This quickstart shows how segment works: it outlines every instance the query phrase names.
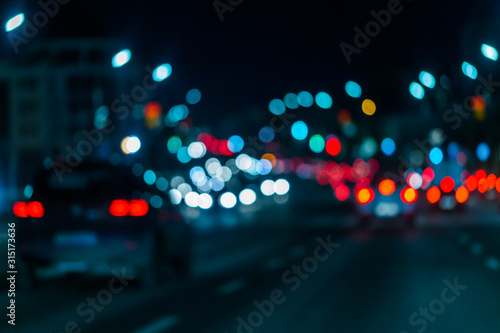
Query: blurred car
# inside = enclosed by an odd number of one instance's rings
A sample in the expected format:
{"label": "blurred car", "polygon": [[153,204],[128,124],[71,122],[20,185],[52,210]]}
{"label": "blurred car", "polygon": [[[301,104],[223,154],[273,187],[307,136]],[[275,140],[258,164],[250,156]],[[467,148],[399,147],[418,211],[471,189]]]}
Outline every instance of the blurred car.
{"label": "blurred car", "polygon": [[442,179],[439,183],[436,180],[436,184],[427,188],[425,193],[427,201],[431,205],[431,209],[435,211],[458,211],[460,212],[465,210],[467,206],[467,201],[469,198],[469,191],[466,186],[456,186],[455,181],[451,177],[447,176]]}
{"label": "blurred car", "polygon": [[156,203],[154,209],[146,199],[153,197],[155,188],[144,183],[141,178],[134,176],[129,168],[96,163],[89,163],[78,166],[70,173],[63,174],[61,178],[52,170],[39,171],[33,186],[34,192],[29,201],[19,201],[14,204],[14,215],[18,218],[17,227],[18,247],[21,259],[27,267],[34,284],[38,283],[40,279],[70,273],[81,273],[91,275],[109,275],[114,268],[120,272],[124,269],[144,282],[159,281],[172,272],[188,273],[190,257],[190,229],[180,214],[172,208],[170,201],[166,199],[160,204]]}
{"label": "blurred car", "polygon": [[361,226],[368,226],[372,220],[376,219],[386,223],[389,220],[402,220],[406,222],[407,226],[414,227],[415,211],[415,203],[418,197],[418,192],[414,189],[410,187],[405,187],[398,185],[393,181],[389,179],[385,179],[380,182],[377,187],[371,186],[361,186],[355,189],[356,203],[356,209]]}

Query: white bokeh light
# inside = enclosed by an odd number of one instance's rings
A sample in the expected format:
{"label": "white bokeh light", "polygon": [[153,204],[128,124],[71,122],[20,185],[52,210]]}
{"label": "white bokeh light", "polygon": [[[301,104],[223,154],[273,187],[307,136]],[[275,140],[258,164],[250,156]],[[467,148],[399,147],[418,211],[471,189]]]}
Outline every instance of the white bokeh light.
{"label": "white bokeh light", "polygon": [[283,195],[287,194],[290,188],[289,182],[287,180],[283,179],[278,179],[274,184],[274,190],[277,195]]}
{"label": "white bokeh light", "polygon": [[245,189],[241,191],[239,195],[239,201],[244,205],[249,205],[253,204],[256,200],[257,198],[256,194],[253,190],[249,189]]}
{"label": "white bokeh light", "polygon": [[237,199],[235,195],[231,192],[224,192],[219,198],[219,203],[223,208],[227,208],[228,209],[232,208],[236,205],[237,201]]}
{"label": "white bokeh light", "polygon": [[274,194],[275,193],[274,186],[274,181],[270,180],[266,180],[261,184],[260,189],[264,196],[270,196]]}

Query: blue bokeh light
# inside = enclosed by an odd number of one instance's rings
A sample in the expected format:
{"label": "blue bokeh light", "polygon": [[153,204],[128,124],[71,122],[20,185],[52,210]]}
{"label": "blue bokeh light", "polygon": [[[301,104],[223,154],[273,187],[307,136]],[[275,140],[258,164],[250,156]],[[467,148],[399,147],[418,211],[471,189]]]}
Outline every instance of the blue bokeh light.
{"label": "blue bokeh light", "polygon": [[328,93],[324,92],[319,92],[315,97],[315,101],[318,106],[319,107],[323,109],[328,109],[332,107],[333,102],[332,98]]}
{"label": "blue bokeh light", "polygon": [[282,115],[284,112],[285,114],[286,108],[285,104],[282,100],[278,99],[272,99],[268,106],[270,112],[276,115]]}
{"label": "blue bokeh light", "polygon": [[479,160],[482,161],[487,161],[490,156],[490,147],[485,143],[483,142],[479,144],[478,145],[476,149],[476,154]]}
{"label": "blue bokeh light", "polygon": [[131,51],[128,49],[124,49],[115,55],[112,59],[112,66],[116,68],[120,67],[124,65],[130,61],[131,57]]}
{"label": "blue bokeh light", "polygon": [[429,88],[434,88],[435,84],[435,79],[433,75],[425,71],[422,71],[419,76],[419,79],[421,83],[425,86]]}
{"label": "blue bokeh light", "polygon": [[478,74],[478,72],[476,68],[472,65],[467,62],[463,62],[462,67],[462,72],[467,76],[472,79],[476,79]]}
{"label": "blue bokeh light", "polygon": [[396,145],[393,139],[389,138],[385,138],[381,143],[381,150],[384,155],[389,156],[393,155],[396,149]]}
{"label": "blue bokeh light", "polygon": [[188,91],[186,95],[186,99],[187,103],[192,104],[196,104],[199,102],[200,102],[202,95],[200,90],[196,89],[192,89]]}
{"label": "blue bokeh light", "polygon": [[491,46],[486,44],[482,44],[481,50],[483,54],[485,57],[494,61],[496,61],[498,58],[498,52],[495,48]]}
{"label": "blue bokeh light", "polygon": [[292,109],[296,109],[299,107],[298,98],[296,94],[292,93],[287,93],[284,98],[284,102],[287,108]]}
{"label": "blue bokeh light", "polygon": [[460,146],[455,142],[450,142],[447,148],[447,152],[450,159],[455,159],[460,151]]}
{"label": "blue bokeh light", "polygon": [[297,96],[299,105],[303,107],[310,107],[314,104],[314,100],[313,95],[306,91],[300,91]]}
{"label": "blue bokeh light", "polygon": [[231,152],[236,153],[240,152],[243,149],[244,145],[244,141],[241,137],[237,135],[232,135],[228,140],[228,148]]}
{"label": "blue bokeh light", "polygon": [[435,147],[430,151],[429,156],[429,158],[431,162],[435,165],[439,165],[443,160],[444,155],[441,149],[437,147]]}
{"label": "blue bokeh light", "polygon": [[362,94],[362,89],[360,85],[352,81],[348,81],[345,86],[346,93],[351,97],[355,98],[359,98]]}
{"label": "blue bokeh light", "polygon": [[291,133],[294,139],[299,140],[303,140],[307,138],[308,132],[308,126],[302,121],[297,121],[292,125],[291,129]]}
{"label": "blue bokeh light", "polygon": [[273,141],[275,134],[274,130],[270,127],[268,126],[264,126],[259,132],[259,138],[261,141],[266,143],[269,142]]}
{"label": "blue bokeh light", "polygon": [[163,64],[159,66],[153,71],[153,80],[157,82],[160,82],[164,80],[170,76],[172,72],[172,66],[169,64]]}
{"label": "blue bokeh light", "polygon": [[423,88],[419,83],[413,82],[412,82],[409,89],[412,96],[418,99],[422,99],[424,97],[425,93],[424,89]]}

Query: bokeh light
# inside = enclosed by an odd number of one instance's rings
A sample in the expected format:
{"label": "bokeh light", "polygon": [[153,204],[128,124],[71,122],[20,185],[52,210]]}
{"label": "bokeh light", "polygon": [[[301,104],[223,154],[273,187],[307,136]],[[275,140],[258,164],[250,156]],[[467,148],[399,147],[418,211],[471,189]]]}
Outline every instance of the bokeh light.
{"label": "bokeh light", "polygon": [[228,209],[232,208],[236,205],[237,201],[237,199],[235,195],[231,192],[224,192],[219,198],[219,204],[224,208]]}
{"label": "bokeh light", "polygon": [[259,132],[259,138],[261,141],[266,143],[269,142],[273,141],[275,134],[274,130],[270,127],[268,126],[266,126],[262,128],[261,129]]}
{"label": "bokeh light", "polygon": [[284,97],[284,102],[286,107],[290,109],[296,109],[299,107],[298,98],[296,94],[292,93],[287,93]]}
{"label": "bokeh light", "polygon": [[430,151],[429,156],[429,158],[431,162],[435,165],[439,165],[443,160],[443,153],[441,149],[437,147],[435,147]]}
{"label": "bokeh light", "polygon": [[347,94],[351,97],[355,98],[359,98],[362,94],[362,89],[360,85],[352,81],[348,81],[345,86],[345,90]]}
{"label": "bokeh light", "polygon": [[468,190],[465,186],[461,186],[456,190],[455,195],[455,197],[458,203],[463,203],[467,200],[469,196],[469,192]]}
{"label": "bokeh light", "polygon": [[383,195],[387,196],[393,194],[396,188],[395,182],[389,179],[385,179],[379,183],[379,192]]}
{"label": "bokeh light", "polygon": [[274,186],[274,181],[270,180],[266,180],[261,183],[260,189],[263,195],[268,196],[270,196],[274,194],[275,193]]}
{"label": "bokeh light", "polygon": [[241,191],[239,195],[239,201],[244,205],[250,205],[254,203],[256,203],[255,202],[257,198],[255,191],[254,191],[251,189],[245,189]]}
{"label": "bokeh light", "polygon": [[308,135],[308,126],[302,121],[297,121],[292,125],[291,129],[291,133],[294,139],[301,141],[302,140],[306,139]]}
{"label": "bokeh light", "polygon": [[498,58],[498,52],[495,48],[491,46],[486,44],[482,44],[481,49],[483,55],[487,58],[491,60],[496,61]]}
{"label": "bokeh light", "polygon": [[196,89],[192,89],[188,91],[186,95],[186,102],[189,104],[196,104],[200,102],[202,95],[200,90]]}
{"label": "bokeh light", "polygon": [[302,91],[298,93],[297,97],[299,105],[303,107],[311,107],[314,103],[314,99],[311,93],[310,93],[306,91]]}
{"label": "bokeh light", "polygon": [[362,104],[362,110],[365,114],[369,115],[373,115],[374,114],[376,110],[376,106],[374,102],[373,101],[369,99],[365,99]]}
{"label": "bokeh light", "polygon": [[435,84],[435,79],[433,75],[425,71],[422,71],[419,75],[419,79],[422,84],[423,85],[429,88],[434,88]]}
{"label": "bokeh light", "polygon": [[319,134],[316,134],[312,136],[309,141],[309,146],[311,150],[312,151],[316,153],[320,153],[324,150],[325,146],[325,141],[323,137]]}
{"label": "bokeh light", "polygon": [[482,161],[487,161],[490,156],[490,150],[489,145],[483,142],[479,144],[478,145],[476,149],[476,154],[479,160]]}
{"label": "bokeh light", "polygon": [[169,64],[163,64],[159,66],[153,71],[153,80],[157,82],[160,82],[164,80],[170,76],[172,71],[172,66]]}
{"label": "bokeh light", "polygon": [[176,154],[178,150],[182,147],[182,142],[179,136],[171,136],[167,142],[167,147],[170,153],[175,154]]}
{"label": "bokeh light", "polygon": [[137,152],[138,152],[141,147],[141,143],[138,137],[134,136],[126,136],[121,142],[121,149],[124,154],[133,154]]}
{"label": "bokeh light", "polygon": [[410,85],[409,90],[412,96],[416,98],[417,99],[423,99],[424,95],[425,97],[425,92],[423,88],[419,83],[413,82]]}
{"label": "bokeh light", "polygon": [[112,66],[116,68],[124,66],[124,65],[130,61],[131,57],[131,51],[128,49],[124,49],[116,54],[112,59]]}
{"label": "bokeh light", "polygon": [[323,109],[328,109],[332,107],[333,102],[332,98],[328,93],[324,92],[319,92],[315,97],[315,101],[318,107],[322,108]]}
{"label": "bokeh light", "polygon": [[396,149],[396,145],[393,139],[389,138],[385,138],[381,143],[381,150],[384,155],[389,156],[390,156],[394,154]]}
{"label": "bokeh light", "polygon": [[467,62],[463,62],[462,65],[462,72],[467,76],[472,79],[476,79],[478,74],[478,72],[476,68],[474,66]]}
{"label": "bokeh light", "polygon": [[441,193],[440,189],[436,186],[433,186],[427,190],[426,195],[428,201],[433,204],[439,201],[441,197]]}
{"label": "bokeh light", "polygon": [[290,189],[290,185],[288,181],[284,179],[279,179],[273,184],[274,186],[274,192],[278,195],[283,195],[287,194]]}
{"label": "bokeh light", "polygon": [[276,115],[282,115],[284,112],[285,114],[286,108],[285,104],[283,101],[279,99],[275,99],[271,100],[268,106],[270,112]]}
{"label": "bokeh light", "polygon": [[454,190],[455,184],[454,179],[448,176],[444,178],[443,178],[440,184],[441,189],[443,192],[448,193]]}
{"label": "bokeh light", "polygon": [[229,138],[228,143],[227,145],[229,150],[233,153],[237,153],[241,151],[244,147],[244,141],[241,137],[237,135],[234,135]]}
{"label": "bokeh light", "polygon": [[22,13],[15,16],[8,20],[5,26],[5,27],[6,32],[9,32],[17,28],[22,25],[25,19],[25,15]]}
{"label": "bokeh light", "polygon": [[336,138],[330,138],[326,143],[326,151],[329,155],[334,156],[338,155],[340,153],[341,149],[341,145],[340,141]]}
{"label": "bokeh light", "polygon": [[408,187],[406,188],[404,188],[401,192],[401,198],[403,202],[408,203],[412,203],[416,201],[418,197],[418,193],[414,188]]}

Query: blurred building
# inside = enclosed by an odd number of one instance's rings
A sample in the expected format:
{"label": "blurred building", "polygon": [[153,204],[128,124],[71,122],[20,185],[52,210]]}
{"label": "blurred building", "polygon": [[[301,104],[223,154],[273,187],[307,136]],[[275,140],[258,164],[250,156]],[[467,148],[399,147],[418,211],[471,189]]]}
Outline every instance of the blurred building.
{"label": "blurred building", "polygon": [[46,41],[39,43],[34,42],[13,58],[0,62],[0,176],[0,197],[4,195],[4,202],[14,199],[33,178],[34,174],[47,158],[51,159],[65,153],[65,147],[73,144],[78,138],[74,136],[84,129],[89,130],[94,129],[95,112],[98,108],[116,99],[136,80],[141,71],[139,67],[129,64],[123,68],[112,68],[111,59],[120,49],[121,43],[114,40],[92,39],[71,39]]}

